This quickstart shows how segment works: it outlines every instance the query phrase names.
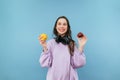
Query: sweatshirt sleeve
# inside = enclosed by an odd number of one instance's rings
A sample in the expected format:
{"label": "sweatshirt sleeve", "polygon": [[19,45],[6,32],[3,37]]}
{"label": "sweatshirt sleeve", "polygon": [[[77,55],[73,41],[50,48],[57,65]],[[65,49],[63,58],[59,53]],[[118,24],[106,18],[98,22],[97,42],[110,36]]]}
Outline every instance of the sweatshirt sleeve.
{"label": "sweatshirt sleeve", "polygon": [[80,52],[76,46],[75,47],[74,54],[75,55],[71,56],[71,64],[73,68],[79,68],[85,65],[86,63],[86,58],[84,54],[84,52],[81,52],[80,54]]}
{"label": "sweatshirt sleeve", "polygon": [[43,50],[39,59],[39,64],[40,62],[41,67],[51,67],[52,63],[52,58],[51,47],[51,43],[50,40],[47,44],[47,49],[48,49],[45,53]]}

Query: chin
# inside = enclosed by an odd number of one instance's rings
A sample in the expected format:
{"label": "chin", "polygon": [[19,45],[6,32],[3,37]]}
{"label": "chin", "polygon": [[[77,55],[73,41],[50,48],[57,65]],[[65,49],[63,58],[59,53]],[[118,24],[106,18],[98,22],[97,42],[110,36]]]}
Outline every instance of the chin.
{"label": "chin", "polygon": [[64,35],[66,33],[64,32],[65,33],[60,33],[60,35]]}

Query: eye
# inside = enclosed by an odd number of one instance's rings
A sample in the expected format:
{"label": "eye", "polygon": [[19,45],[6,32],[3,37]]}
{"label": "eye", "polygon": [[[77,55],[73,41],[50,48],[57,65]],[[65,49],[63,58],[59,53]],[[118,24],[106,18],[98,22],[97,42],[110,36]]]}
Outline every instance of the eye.
{"label": "eye", "polygon": [[61,25],[60,21],[58,24],[59,25]]}
{"label": "eye", "polygon": [[66,26],[68,24],[65,23],[62,25]]}

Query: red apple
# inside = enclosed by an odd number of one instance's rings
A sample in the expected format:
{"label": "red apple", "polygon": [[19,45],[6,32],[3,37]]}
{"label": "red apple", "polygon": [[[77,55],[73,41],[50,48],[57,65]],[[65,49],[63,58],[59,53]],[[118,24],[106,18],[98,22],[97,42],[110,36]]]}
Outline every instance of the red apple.
{"label": "red apple", "polygon": [[80,38],[84,36],[82,32],[79,32],[77,35],[78,38]]}

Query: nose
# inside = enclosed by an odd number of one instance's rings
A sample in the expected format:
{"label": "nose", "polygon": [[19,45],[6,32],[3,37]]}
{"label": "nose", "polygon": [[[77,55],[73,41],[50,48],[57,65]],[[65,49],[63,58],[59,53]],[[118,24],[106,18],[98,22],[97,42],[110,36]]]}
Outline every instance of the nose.
{"label": "nose", "polygon": [[61,29],[63,26],[64,25],[60,25]]}

